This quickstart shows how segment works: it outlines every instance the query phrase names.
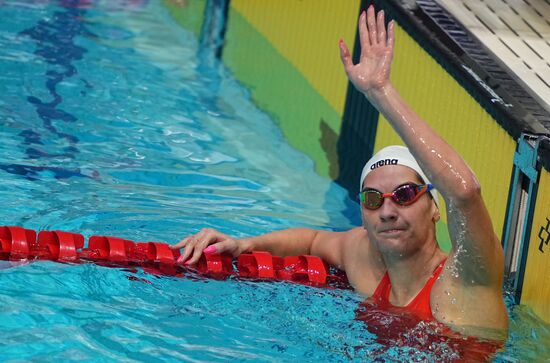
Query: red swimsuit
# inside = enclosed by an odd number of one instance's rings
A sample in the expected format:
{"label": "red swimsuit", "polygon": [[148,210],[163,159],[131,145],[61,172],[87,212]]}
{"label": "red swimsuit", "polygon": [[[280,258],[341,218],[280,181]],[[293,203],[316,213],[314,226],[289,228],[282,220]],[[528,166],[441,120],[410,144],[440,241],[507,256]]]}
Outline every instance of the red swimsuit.
{"label": "red swimsuit", "polygon": [[[473,337],[463,336],[440,323],[433,317],[430,304],[430,297],[432,288],[443,270],[446,259],[444,259],[435,269],[425,285],[410,303],[403,307],[395,306],[390,303],[391,283],[387,271],[372,296],[361,303],[356,313],[356,319],[361,320],[367,325],[367,330],[376,335],[376,341],[387,348],[397,346],[407,346],[423,351],[432,353],[440,361],[484,362],[492,357],[496,351],[502,347],[501,342],[483,340]],[[379,354],[384,355],[384,349],[377,352],[373,352],[375,356]]]}
{"label": "red swimsuit", "polygon": [[391,284],[388,272],[386,272],[371,298],[372,302],[380,308],[397,312],[404,312],[412,314],[419,318],[421,320],[434,320],[431,310],[430,301],[431,289],[442,271],[446,258],[436,267],[436,268],[424,286],[411,302],[405,306],[399,307],[392,305],[389,300],[391,289]]}

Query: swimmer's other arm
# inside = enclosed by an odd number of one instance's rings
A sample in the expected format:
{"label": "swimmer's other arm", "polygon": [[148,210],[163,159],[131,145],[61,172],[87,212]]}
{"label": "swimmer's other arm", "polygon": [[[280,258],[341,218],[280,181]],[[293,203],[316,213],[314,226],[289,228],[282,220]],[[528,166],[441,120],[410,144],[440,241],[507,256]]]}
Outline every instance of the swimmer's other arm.
{"label": "swimmer's other arm", "polygon": [[235,239],[214,229],[206,228],[193,235],[189,236],[170,247],[174,249],[185,248],[178,262],[190,265],[197,263],[202,253],[228,253],[236,257],[243,253],[249,253],[253,251],[266,251],[274,255],[280,256],[303,255],[314,255],[318,256],[331,265],[344,269],[342,261],[342,252],[350,234],[356,233],[355,230],[340,232],[334,232],[302,228],[295,228],[277,231],[258,236],[239,239]]}
{"label": "swimmer's other arm", "polygon": [[[360,63],[354,64],[349,49],[342,40],[339,44],[341,59],[348,78],[354,85],[385,118],[405,143],[427,176],[446,201],[449,227],[452,242],[451,261],[455,259],[460,260],[464,272],[460,276],[465,285],[474,285],[490,286],[499,296],[503,278],[503,253],[502,248],[493,228],[491,219],[481,195],[481,188],[476,176],[461,156],[416,113],[405,101],[394,87],[390,78],[390,72],[395,41],[395,23],[391,20],[386,31],[383,10],[375,16],[374,6],[369,6],[368,11],[361,14],[359,22],[359,29],[361,48]],[[466,253],[459,253],[459,239]]]}

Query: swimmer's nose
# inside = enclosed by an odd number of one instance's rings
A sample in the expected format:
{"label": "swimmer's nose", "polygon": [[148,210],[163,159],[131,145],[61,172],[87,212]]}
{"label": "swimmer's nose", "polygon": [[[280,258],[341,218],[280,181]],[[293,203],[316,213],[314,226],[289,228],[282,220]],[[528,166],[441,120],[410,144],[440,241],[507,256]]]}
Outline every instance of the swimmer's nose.
{"label": "swimmer's nose", "polygon": [[397,212],[395,203],[387,198],[379,209],[378,208],[379,214],[379,218],[384,222],[388,222],[393,221],[397,219]]}

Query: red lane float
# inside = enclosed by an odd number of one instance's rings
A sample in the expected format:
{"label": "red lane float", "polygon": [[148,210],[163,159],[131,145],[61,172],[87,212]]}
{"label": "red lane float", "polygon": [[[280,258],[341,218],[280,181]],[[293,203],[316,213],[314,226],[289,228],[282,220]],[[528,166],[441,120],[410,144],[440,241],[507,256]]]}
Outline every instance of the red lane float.
{"label": "red lane float", "polygon": [[36,257],[43,259],[63,261],[77,261],[79,258],[79,252],[84,246],[84,237],[79,234],[60,231],[42,231],[38,234],[38,238],[36,248],[31,249],[29,256],[33,255]]}
{"label": "red lane float", "polygon": [[29,247],[36,242],[36,231],[26,229],[19,227],[0,227],[0,244],[1,248],[0,252],[0,256],[7,260],[17,260],[26,259],[30,252]]}
{"label": "red lane float", "polygon": [[233,275],[245,278],[283,280],[316,286],[330,286],[342,288],[350,288],[345,275],[340,271],[331,272],[331,268],[319,257],[306,255],[281,257],[272,255],[267,252],[255,251],[249,254],[240,254],[235,265],[231,254],[203,254],[195,267],[187,267],[176,262],[180,254],[179,250],[171,250],[168,244],[160,242],[152,242],[136,243],[130,240],[106,236],[91,236],[88,241],[88,246],[84,247],[85,238],[82,234],[60,231],[42,231],[37,234],[34,230],[11,226],[0,226],[0,259],[13,261],[22,260],[48,260],[73,263],[90,262],[110,266],[128,267],[132,266],[141,267],[144,271],[156,274],[164,274],[176,276],[182,275],[186,271],[193,271],[216,278],[226,278]]}

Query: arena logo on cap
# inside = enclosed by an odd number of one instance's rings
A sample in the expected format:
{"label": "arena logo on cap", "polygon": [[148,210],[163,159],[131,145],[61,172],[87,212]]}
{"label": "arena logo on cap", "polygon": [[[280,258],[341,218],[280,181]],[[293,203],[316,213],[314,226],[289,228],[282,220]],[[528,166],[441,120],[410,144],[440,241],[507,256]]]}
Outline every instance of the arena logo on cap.
{"label": "arena logo on cap", "polygon": [[398,163],[398,159],[385,159],[378,161],[372,165],[371,165],[370,169],[373,170],[376,168],[383,166],[390,165],[397,165]]}

